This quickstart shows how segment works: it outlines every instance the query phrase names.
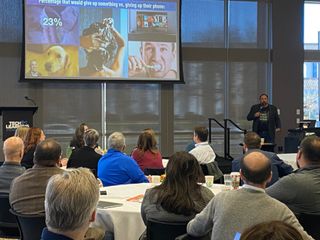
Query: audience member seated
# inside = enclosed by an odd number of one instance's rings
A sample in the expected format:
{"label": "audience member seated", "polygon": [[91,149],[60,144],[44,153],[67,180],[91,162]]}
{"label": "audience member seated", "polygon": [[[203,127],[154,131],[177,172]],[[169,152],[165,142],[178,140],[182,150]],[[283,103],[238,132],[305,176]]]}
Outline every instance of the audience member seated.
{"label": "audience member seated", "polygon": [[280,221],[272,221],[270,222],[266,222],[255,225],[245,230],[241,235],[241,236],[240,240],[304,240],[299,232],[299,231],[290,225],[284,222]]}
{"label": "audience member seated", "polygon": [[8,137],[4,142],[3,147],[3,151],[5,160],[3,164],[0,168],[0,193],[4,193],[9,194],[10,190],[10,186],[13,179],[22,174],[25,170],[25,168],[21,166],[21,160],[23,156],[24,150],[24,145],[22,139],[18,137]]}
{"label": "audience member seated", "polygon": [[[270,182],[266,185],[268,186],[272,185],[282,177],[292,173],[293,169],[290,165],[287,164],[276,155],[275,153],[266,151],[260,150],[261,144],[261,139],[259,135],[257,133],[253,132],[248,132],[244,137],[243,150],[246,154],[252,151],[259,151],[264,154],[268,158],[271,160],[272,174],[272,178]],[[235,172],[239,172],[240,168],[240,161],[243,157],[243,156],[239,158],[232,161],[232,171]]]}
{"label": "audience member seated", "polygon": [[85,167],[91,169],[96,177],[97,174],[97,168],[98,162],[101,157],[101,155],[99,154],[94,150],[97,145],[97,143],[99,139],[99,133],[94,129],[88,129],[84,134],[84,143],[86,145],[82,147],[73,151],[68,161],[67,166],[69,168]]}
{"label": "audience member seated", "polygon": [[24,144],[25,145],[24,154],[21,164],[23,166],[28,169],[28,168],[32,168],[33,164],[34,152],[36,148],[37,144],[38,144],[42,141],[45,140],[45,135],[43,131],[39,128],[30,128],[26,136],[26,138]]}
{"label": "audience member seated", "polygon": [[45,240],[90,239],[103,239],[104,235],[102,230],[98,231],[95,229],[90,232],[89,224],[95,220],[96,208],[99,198],[99,187],[96,179],[92,173],[87,169],[83,168],[71,169],[59,174],[55,175],[50,178],[46,189],[45,198],[45,206],[46,222],[47,228],[43,229],[41,240]]}
{"label": "audience member seated", "polygon": [[24,142],[26,138],[27,134],[29,130],[29,127],[25,126],[22,126],[18,127],[15,131],[15,132],[14,136],[16,137],[20,137],[23,141]]}
{"label": "audience member seated", "polygon": [[215,162],[216,155],[213,149],[209,144],[207,140],[208,138],[208,129],[205,127],[200,127],[195,127],[194,130],[194,135],[193,140],[195,143],[195,148],[192,149],[189,153],[195,156],[201,166],[202,170],[203,171],[205,175],[213,175],[216,182],[220,178],[224,175],[223,174],[219,168],[217,162]]}
{"label": "audience member seated", "polygon": [[[154,138],[156,141],[156,136],[155,131],[151,128],[145,128],[143,131],[143,133],[147,133],[151,134]],[[155,145],[157,145],[157,142],[155,142]]]}
{"label": "audience member seated", "polygon": [[70,142],[70,147],[72,150],[73,151],[82,147],[85,145],[83,138],[85,131],[89,130],[88,129],[88,127],[86,123],[81,123],[79,127],[77,128],[76,129],[75,133],[71,141]]}
{"label": "audience member seated", "polygon": [[24,173],[13,180],[11,187],[9,198],[10,204],[13,209],[18,213],[25,214],[44,214],[44,205],[45,191],[47,184],[49,178],[54,175],[60,173],[64,171],[58,167],[59,160],[61,153],[61,148],[59,143],[52,139],[48,139],[43,141],[38,144],[35,150],[34,159],[34,164],[33,168],[27,169]]}
{"label": "audience member seated", "polygon": [[193,140],[195,143],[195,148],[190,151],[189,153],[196,157],[196,158],[200,164],[206,164],[210,163],[214,161],[216,156],[212,148],[208,143],[207,138],[208,140],[208,129],[205,127],[199,126],[201,127],[195,127],[194,129],[194,133]]}
{"label": "audience member seated", "polygon": [[106,154],[102,156],[98,163],[98,178],[103,182],[103,186],[107,186],[123,184],[137,183],[148,182],[148,180],[143,173],[136,162],[130,157],[124,154],[123,152],[125,148],[125,138],[123,134],[119,132],[114,132],[109,136],[108,141],[108,150]]}
{"label": "audience member seated", "polygon": [[270,221],[283,221],[295,227],[302,235],[304,239],[313,239],[304,230],[293,213],[282,203],[277,200],[272,198],[265,193],[265,189],[267,182],[271,180],[271,165],[270,161],[265,155],[260,152],[251,151],[240,161],[240,174],[241,178],[245,184],[240,190],[223,191],[216,195],[204,209],[201,213],[197,214],[195,218],[188,223],[187,228],[188,235],[197,236],[201,236],[212,230],[211,240],[233,239],[237,232],[242,232],[247,228],[260,223]]}
{"label": "audience member seated", "polygon": [[305,138],[301,143],[300,148],[297,154],[297,164],[300,168],[287,176],[282,178],[277,182],[266,190],[266,191],[270,196],[275,198],[287,205],[295,214],[300,214],[300,213],[320,215],[320,138],[316,136],[311,136]]}
{"label": "audience member seated", "polygon": [[155,137],[151,134],[147,132],[142,132],[144,133],[141,133],[138,139],[137,146],[133,151],[131,155],[131,156],[138,164],[142,171],[146,168],[163,168],[162,160],[162,156],[159,150],[158,149],[157,150]]}
{"label": "audience member seated", "polygon": [[[214,196],[211,190],[198,184],[199,180],[203,178],[203,175],[198,162],[194,156],[185,152],[177,152],[171,156],[166,169],[166,177],[160,185],[146,191],[141,208],[141,216],[146,226],[149,219],[152,220],[166,222],[178,222],[180,223],[187,222],[203,209]],[[144,233],[141,239],[146,239],[146,234]]]}

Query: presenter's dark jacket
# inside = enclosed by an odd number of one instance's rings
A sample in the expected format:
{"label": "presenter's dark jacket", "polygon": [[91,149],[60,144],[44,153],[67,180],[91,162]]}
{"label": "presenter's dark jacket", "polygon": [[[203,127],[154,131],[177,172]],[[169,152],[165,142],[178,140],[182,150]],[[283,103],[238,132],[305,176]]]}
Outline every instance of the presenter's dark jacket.
{"label": "presenter's dark jacket", "polygon": [[[275,105],[268,104],[269,109],[268,120],[268,133],[273,143],[275,136],[275,129],[277,128],[281,128],[281,124],[279,116],[277,111],[277,107],[273,106]],[[251,107],[250,111],[247,116],[247,120],[249,121],[253,120],[252,131],[258,133],[259,129],[259,117],[254,117],[255,113],[259,112],[261,108],[261,106],[260,104],[256,104]]]}

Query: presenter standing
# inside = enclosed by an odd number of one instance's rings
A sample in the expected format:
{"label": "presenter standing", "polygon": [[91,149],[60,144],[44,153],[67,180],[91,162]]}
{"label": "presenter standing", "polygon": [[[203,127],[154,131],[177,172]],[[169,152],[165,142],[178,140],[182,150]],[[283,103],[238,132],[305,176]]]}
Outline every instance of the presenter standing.
{"label": "presenter standing", "polygon": [[252,106],[247,116],[247,120],[249,121],[253,120],[252,130],[258,134],[261,138],[264,138],[265,143],[274,143],[275,137],[275,132],[276,132],[280,131],[281,125],[280,119],[277,111],[277,107],[268,103],[268,95],[264,93],[262,93],[259,98],[260,102],[260,103]]}

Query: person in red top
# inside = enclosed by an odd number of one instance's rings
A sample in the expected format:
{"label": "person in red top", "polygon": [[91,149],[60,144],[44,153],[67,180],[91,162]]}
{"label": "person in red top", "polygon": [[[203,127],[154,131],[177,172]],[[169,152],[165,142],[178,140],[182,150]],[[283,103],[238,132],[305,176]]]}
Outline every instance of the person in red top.
{"label": "person in red top", "polygon": [[159,150],[157,149],[155,136],[148,131],[144,131],[144,132],[140,134],[137,144],[137,148],[134,149],[131,155],[131,156],[138,164],[142,171],[147,168],[163,168],[162,160],[162,156]]}

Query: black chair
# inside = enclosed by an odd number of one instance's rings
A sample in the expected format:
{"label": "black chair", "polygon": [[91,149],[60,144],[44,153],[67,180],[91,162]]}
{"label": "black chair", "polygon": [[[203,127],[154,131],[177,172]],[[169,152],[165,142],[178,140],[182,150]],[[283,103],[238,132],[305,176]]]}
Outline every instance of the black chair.
{"label": "black chair", "polygon": [[0,237],[7,238],[19,238],[20,236],[18,225],[15,216],[11,214],[9,210],[10,208],[9,199],[9,195],[7,194],[2,194],[1,192],[0,197]]}
{"label": "black chair", "polygon": [[320,215],[308,214],[302,214],[304,213],[297,215],[297,217],[300,223],[303,227],[305,231],[315,239],[318,240],[320,240]]}
{"label": "black chair", "polygon": [[45,219],[45,215],[37,215],[21,214],[16,212],[12,209],[10,209],[10,212],[14,215],[15,215],[17,220],[20,232],[21,240],[31,240],[40,239],[43,228],[46,227]]}
{"label": "black chair", "polygon": [[146,176],[151,175],[161,175],[165,174],[165,168],[145,168],[144,171],[144,173]]}
{"label": "black chair", "polygon": [[186,230],[187,222],[178,223],[170,222],[160,222],[152,220],[152,221],[148,220],[147,225],[147,239],[150,240],[175,240],[175,238],[181,235],[186,233]]}

